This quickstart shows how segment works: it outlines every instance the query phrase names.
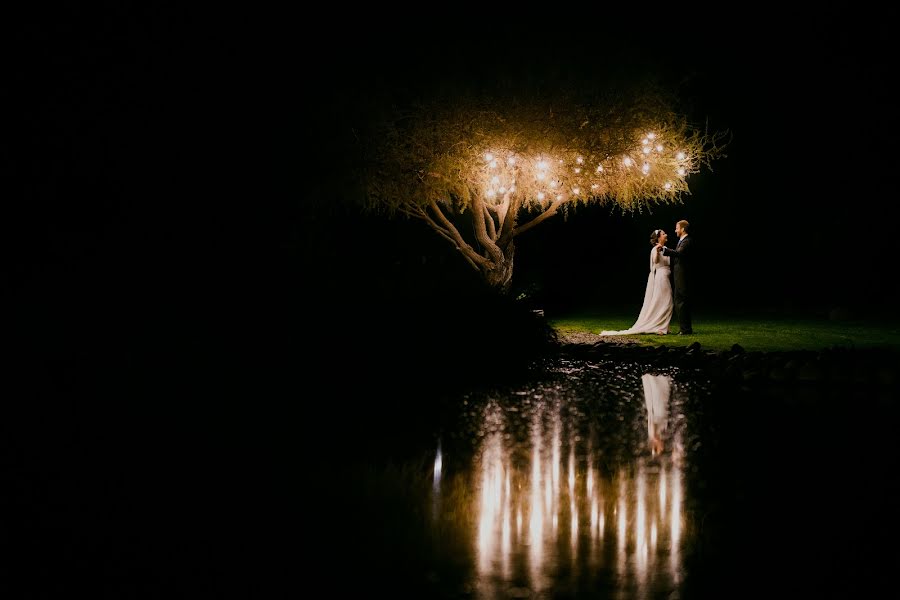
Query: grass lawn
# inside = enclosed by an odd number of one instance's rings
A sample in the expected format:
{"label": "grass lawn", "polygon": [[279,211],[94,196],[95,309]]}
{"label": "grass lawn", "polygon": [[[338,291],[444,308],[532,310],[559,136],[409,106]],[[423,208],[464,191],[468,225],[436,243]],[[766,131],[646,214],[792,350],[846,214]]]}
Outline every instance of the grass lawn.
{"label": "grass lawn", "polygon": [[[852,348],[868,348],[879,347],[900,350],[900,321],[889,322],[870,320],[831,321],[826,318],[806,317],[783,317],[770,315],[752,316],[707,315],[699,314],[694,317],[694,334],[690,336],[673,335],[679,330],[674,318],[668,335],[633,335],[626,338],[645,346],[686,346],[696,341],[708,350],[727,350],[736,342],[749,351],[819,350],[836,346]],[[625,330],[633,324],[635,315],[609,313],[574,313],[549,317],[549,323],[561,334],[597,334],[602,330]]]}

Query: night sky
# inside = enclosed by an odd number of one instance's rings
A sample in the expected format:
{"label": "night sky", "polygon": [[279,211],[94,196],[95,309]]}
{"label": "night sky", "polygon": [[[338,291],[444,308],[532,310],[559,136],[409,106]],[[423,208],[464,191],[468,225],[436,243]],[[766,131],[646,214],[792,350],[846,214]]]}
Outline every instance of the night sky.
{"label": "night sky", "polygon": [[383,264],[448,260],[452,252],[410,223],[375,232],[381,221],[354,226],[354,219],[328,219],[353,200],[342,183],[353,160],[353,128],[364,119],[370,99],[402,102],[436,93],[449,97],[458,90],[521,90],[650,76],[675,90],[692,120],[734,134],[725,159],[689,180],[693,194],[680,205],[638,215],[585,208],[567,222],[558,219],[521,238],[517,276],[535,282],[563,308],[640,299],[648,231],[687,217],[703,250],[702,305],[772,308],[888,305],[892,281],[879,270],[889,262],[894,208],[892,142],[898,119],[887,90],[893,68],[889,42],[890,17],[865,19],[833,7],[804,16],[747,14],[739,33],[734,21],[687,20],[676,27],[605,27],[584,34],[531,21],[488,30],[457,17],[414,29],[390,18],[383,27],[326,26],[324,42],[272,15],[79,12],[25,24],[19,31],[18,55],[3,93],[15,116],[4,142],[2,172],[8,193],[5,240],[12,267],[8,279],[14,291],[33,301],[58,292],[59,278],[116,284],[91,302],[133,291],[138,301],[150,294],[172,309],[192,295],[249,296],[247,289],[278,295],[268,283],[291,278],[290,269],[332,270],[327,261],[337,260],[347,279]]}
{"label": "night sky", "polygon": [[[356,214],[352,207],[353,126],[364,121],[373,103],[484,89],[519,90],[650,77],[675,88],[691,118],[734,133],[727,157],[689,180],[693,192],[682,204],[636,215],[590,207],[532,230],[519,242],[515,285],[535,284],[548,311],[638,308],[644,288],[649,232],[687,218],[702,256],[695,324],[714,311],[827,317],[836,307],[864,317],[894,311],[896,101],[892,97],[894,17],[819,7],[814,14],[747,14],[719,20],[677,13],[657,26],[641,23],[637,12],[584,14],[559,10],[524,20],[442,6],[443,18],[380,12],[348,22],[347,15],[268,14],[220,6],[216,11],[69,9],[17,21],[0,88],[5,127],[0,135],[5,290],[12,300],[13,368],[26,384],[22,401],[5,403],[1,437],[19,470],[4,498],[22,515],[21,565],[77,577],[104,549],[70,542],[138,523],[159,546],[147,548],[111,533],[130,553],[103,572],[137,577],[149,556],[188,565],[196,549],[169,544],[187,523],[206,535],[202,550],[257,527],[282,528],[290,507],[255,505],[253,498],[272,493],[266,470],[278,468],[248,431],[297,403],[341,397],[343,376],[324,394],[302,386],[304,367],[326,365],[343,371],[378,354],[386,339],[445,336],[454,323],[430,321],[427,303],[477,281],[445,242],[419,224]],[[302,435],[317,425],[285,417],[280,434]],[[239,497],[262,519],[233,520]],[[198,567],[197,581],[216,567],[210,557]],[[229,518],[237,530],[220,529]]]}

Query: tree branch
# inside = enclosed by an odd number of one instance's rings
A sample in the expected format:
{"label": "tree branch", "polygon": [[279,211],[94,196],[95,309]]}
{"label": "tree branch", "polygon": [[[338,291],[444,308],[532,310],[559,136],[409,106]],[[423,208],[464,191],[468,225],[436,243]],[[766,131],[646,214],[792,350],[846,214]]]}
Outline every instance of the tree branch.
{"label": "tree branch", "polygon": [[562,200],[555,202],[545,211],[527,223],[515,229],[512,234],[513,237],[520,235],[539,224],[543,221],[555,215],[559,207],[569,200]]}
{"label": "tree branch", "polygon": [[496,240],[497,236],[493,216],[487,204],[484,204],[484,216],[488,231],[488,233],[492,240]]}
{"label": "tree branch", "polygon": [[518,198],[507,195],[508,204],[508,208],[503,219],[499,239],[497,243],[501,247],[505,247],[514,235],[514,229],[518,213],[521,206],[521,202]]}
{"label": "tree branch", "polygon": [[453,239],[459,250],[472,262],[485,267],[489,266],[490,261],[476,252],[470,245],[466,243],[459,232],[447,218],[440,209],[436,202],[432,200],[429,205],[432,210],[438,217],[446,229],[448,233]]}
{"label": "tree branch", "polygon": [[488,237],[485,224],[483,217],[484,206],[479,193],[471,194],[466,187],[465,194],[471,202],[473,214],[474,229],[476,238],[486,251],[495,264],[500,264],[503,260],[503,256],[502,252],[492,239]]}

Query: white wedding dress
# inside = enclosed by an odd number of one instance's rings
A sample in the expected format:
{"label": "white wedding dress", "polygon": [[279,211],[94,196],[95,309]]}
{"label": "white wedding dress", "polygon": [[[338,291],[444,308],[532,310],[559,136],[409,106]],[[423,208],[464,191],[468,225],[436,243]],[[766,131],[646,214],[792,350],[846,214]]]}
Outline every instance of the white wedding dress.
{"label": "white wedding dress", "polygon": [[619,331],[601,331],[600,336],[610,336],[640,334],[667,334],[673,311],[673,297],[670,276],[670,258],[657,251],[655,246],[651,249],[650,260],[650,270],[643,303],[638,319],[631,328]]}

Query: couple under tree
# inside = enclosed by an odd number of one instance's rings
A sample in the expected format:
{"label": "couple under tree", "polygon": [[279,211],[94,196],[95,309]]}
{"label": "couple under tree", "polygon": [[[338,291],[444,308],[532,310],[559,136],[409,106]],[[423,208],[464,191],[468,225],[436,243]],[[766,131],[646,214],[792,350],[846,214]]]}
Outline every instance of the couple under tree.
{"label": "couple under tree", "polygon": [[[637,320],[629,329],[618,331],[601,331],[600,336],[644,334],[667,335],[674,308],[678,315],[680,330],[678,335],[692,335],[692,328],[689,283],[691,248],[688,233],[689,223],[685,220],[681,220],[676,223],[675,232],[679,239],[675,250],[666,247],[667,233],[659,228],[651,233],[650,271],[642,307]],[[674,277],[674,307],[672,288],[670,276]]]}

